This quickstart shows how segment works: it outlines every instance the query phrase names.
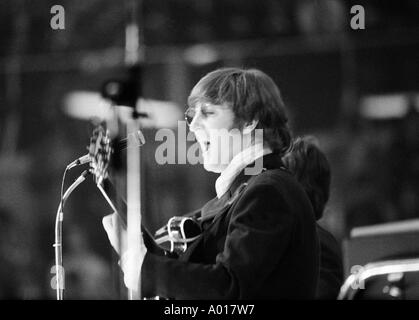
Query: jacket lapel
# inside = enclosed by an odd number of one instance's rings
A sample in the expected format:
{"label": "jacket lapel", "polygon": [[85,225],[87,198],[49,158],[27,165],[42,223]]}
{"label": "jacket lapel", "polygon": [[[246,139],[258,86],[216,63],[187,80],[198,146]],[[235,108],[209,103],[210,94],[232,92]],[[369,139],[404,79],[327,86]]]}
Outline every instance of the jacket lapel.
{"label": "jacket lapel", "polygon": [[233,193],[231,189],[227,192],[219,199],[215,198],[210,201],[203,207],[201,211],[201,215],[200,219],[201,223],[212,220],[212,223],[224,214],[232,205],[236,201],[247,185],[247,182],[243,182],[237,185]]}
{"label": "jacket lapel", "polygon": [[[216,197],[205,204],[200,210],[194,212],[193,214],[200,223],[202,231],[206,230],[211,227],[214,223],[216,221],[226,213],[243,192],[248,184],[253,175],[245,175],[243,170],[235,179],[226,193],[219,199]],[[271,169],[282,169],[286,170],[279,156],[274,154],[270,154],[263,157],[263,171]],[[201,233],[201,236],[189,246],[185,254],[181,256],[181,260],[187,260],[203,238]]]}
{"label": "jacket lapel", "polygon": [[[201,210],[201,215],[198,219],[202,222],[207,221],[211,219],[214,221],[225,213],[237,199],[244,190],[247,185],[250,178],[255,177],[252,175],[246,175],[244,170],[242,170],[239,175],[235,178],[228,191],[219,199],[217,197],[211,200],[205,204]],[[274,153],[266,155],[262,158],[263,164],[262,172],[266,170],[273,169],[282,169],[287,170],[284,166],[280,156]],[[251,163],[248,167],[253,167],[255,163]]]}
{"label": "jacket lapel", "polygon": [[230,208],[232,203],[230,202],[231,197],[228,191],[220,198],[221,199],[215,198],[206,203],[204,206],[201,210],[201,216],[200,218],[201,222],[204,222],[212,219],[223,214],[225,212]]}

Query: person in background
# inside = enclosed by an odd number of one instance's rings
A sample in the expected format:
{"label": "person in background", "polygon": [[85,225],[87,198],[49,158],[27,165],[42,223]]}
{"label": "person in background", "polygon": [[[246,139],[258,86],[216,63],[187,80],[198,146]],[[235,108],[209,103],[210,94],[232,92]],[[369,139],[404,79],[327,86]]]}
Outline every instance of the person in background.
{"label": "person in background", "polygon": [[[290,152],[283,157],[284,164],[293,174],[303,187],[311,202],[317,222],[322,218],[325,206],[329,198],[331,178],[331,172],[329,163],[326,157],[318,147],[316,139],[313,136],[297,137],[294,141]],[[318,224],[317,225],[317,230],[320,242],[320,273],[316,296],[317,299],[336,299],[343,281],[343,272],[342,255],[340,247],[338,243],[332,234]]]}

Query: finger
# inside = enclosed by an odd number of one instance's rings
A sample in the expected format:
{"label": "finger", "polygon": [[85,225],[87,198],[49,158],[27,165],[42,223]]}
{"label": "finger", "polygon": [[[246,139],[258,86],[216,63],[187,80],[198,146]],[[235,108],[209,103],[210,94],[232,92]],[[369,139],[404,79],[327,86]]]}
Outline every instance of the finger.
{"label": "finger", "polygon": [[113,226],[112,219],[112,215],[108,215],[103,218],[102,221],[103,226],[107,234],[109,240],[113,248],[118,252],[119,247],[119,243],[118,239],[117,232]]}
{"label": "finger", "polygon": [[108,233],[113,229],[112,216],[113,215],[108,215],[104,217],[103,216],[102,223],[104,228],[107,233]]}
{"label": "finger", "polygon": [[112,217],[112,224],[115,229],[120,227],[118,215],[117,213],[113,213],[111,217]]}
{"label": "finger", "polygon": [[120,215],[116,212],[112,214],[112,222],[114,227],[116,228],[120,228],[122,230],[126,230],[126,226],[123,220]]}

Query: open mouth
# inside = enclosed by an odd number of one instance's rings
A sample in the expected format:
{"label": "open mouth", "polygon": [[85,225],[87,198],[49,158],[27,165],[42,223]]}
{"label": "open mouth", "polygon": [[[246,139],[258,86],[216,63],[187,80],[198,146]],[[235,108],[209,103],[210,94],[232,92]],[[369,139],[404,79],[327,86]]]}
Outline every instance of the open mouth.
{"label": "open mouth", "polygon": [[202,145],[204,153],[205,152],[207,152],[209,148],[210,144],[210,142],[208,141],[203,141]]}

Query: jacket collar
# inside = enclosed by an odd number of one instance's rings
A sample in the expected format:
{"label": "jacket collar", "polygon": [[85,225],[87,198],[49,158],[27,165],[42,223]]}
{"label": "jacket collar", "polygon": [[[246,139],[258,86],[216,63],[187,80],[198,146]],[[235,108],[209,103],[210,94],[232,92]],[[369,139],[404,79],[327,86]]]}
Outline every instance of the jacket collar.
{"label": "jacket collar", "polygon": [[[207,220],[213,217],[221,215],[224,212],[231,206],[244,189],[248,182],[254,175],[245,174],[245,170],[244,168],[236,178],[235,178],[228,191],[219,199],[216,197],[205,204],[201,210],[201,220]],[[276,169],[281,169],[286,170],[280,156],[276,153],[271,153],[262,157],[263,164],[262,168],[262,172],[267,170]],[[256,161],[248,165],[246,168],[252,168],[259,159],[256,160]]]}
{"label": "jacket collar", "polygon": [[[276,169],[280,169],[287,170],[283,163],[281,158],[278,153],[271,153],[262,157],[263,164],[262,168],[262,172],[268,170]],[[245,169],[240,172],[240,173],[235,179],[231,185],[228,193],[231,198],[239,187],[245,183],[247,183],[250,178],[254,177],[254,175],[245,174]],[[258,158],[256,161],[248,165],[246,168],[251,168],[255,166],[255,162],[259,160]]]}

